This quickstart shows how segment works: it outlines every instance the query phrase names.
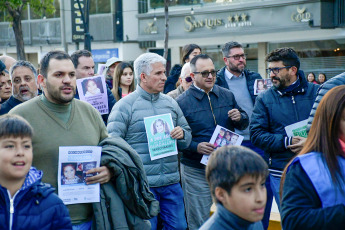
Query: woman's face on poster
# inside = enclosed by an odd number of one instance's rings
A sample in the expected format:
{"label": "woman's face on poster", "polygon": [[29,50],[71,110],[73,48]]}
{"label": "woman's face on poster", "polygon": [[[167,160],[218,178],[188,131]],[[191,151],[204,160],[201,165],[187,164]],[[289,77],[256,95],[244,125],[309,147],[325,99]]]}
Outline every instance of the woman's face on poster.
{"label": "woman's face on poster", "polygon": [[63,173],[65,177],[65,178],[69,180],[74,179],[75,175],[75,170],[72,166],[68,165],[64,167],[64,169]]}
{"label": "woman's face on poster", "polygon": [[259,90],[263,90],[264,89],[264,85],[263,81],[258,81],[258,88]]}
{"label": "woman's face on poster", "polygon": [[157,133],[163,133],[164,131],[164,126],[162,121],[157,121],[155,125],[155,127],[157,131]]}
{"label": "woman's face on poster", "polygon": [[89,82],[88,80],[87,89],[90,93],[91,92],[95,91],[97,89],[97,85],[94,81],[90,80]]}

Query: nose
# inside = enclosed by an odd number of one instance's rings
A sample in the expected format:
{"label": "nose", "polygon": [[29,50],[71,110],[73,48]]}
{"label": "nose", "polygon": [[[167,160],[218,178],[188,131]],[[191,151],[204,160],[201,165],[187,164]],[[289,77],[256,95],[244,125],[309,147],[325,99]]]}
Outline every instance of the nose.
{"label": "nose", "polygon": [[17,146],[16,151],[17,149],[16,156],[23,156],[24,154],[24,148],[22,147],[18,147]]}
{"label": "nose", "polygon": [[63,83],[70,83],[71,81],[71,77],[67,74],[65,74],[63,78]]}
{"label": "nose", "polygon": [[261,203],[265,201],[266,200],[267,192],[266,187],[265,186],[261,187],[261,188],[257,190],[256,195],[256,202]]}
{"label": "nose", "polygon": [[161,79],[165,81],[167,80],[166,74],[164,73],[163,72]]}

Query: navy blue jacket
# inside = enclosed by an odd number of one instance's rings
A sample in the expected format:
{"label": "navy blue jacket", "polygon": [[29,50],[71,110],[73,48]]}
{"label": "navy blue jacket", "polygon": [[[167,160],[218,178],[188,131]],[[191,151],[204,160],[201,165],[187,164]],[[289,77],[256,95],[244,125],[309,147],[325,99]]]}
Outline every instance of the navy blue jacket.
{"label": "navy blue jacket", "polygon": [[287,135],[285,129],[285,127],[308,118],[313,104],[315,100],[317,90],[319,86],[312,83],[308,83],[302,71],[298,71],[298,76],[301,83],[289,93],[282,93],[273,87],[258,95],[255,103],[250,125],[250,134],[252,143],[265,151],[264,158],[269,164],[270,169],[278,170],[280,174],[286,165],[295,155],[293,152],[285,147]]}
{"label": "navy blue jacket", "polygon": [[[116,102],[116,100],[114,96],[108,86],[107,87],[108,103],[109,114],[105,114],[101,115],[103,120],[105,124],[106,125],[107,125],[108,117],[112,109]],[[80,99],[79,96],[78,91],[76,91],[75,97],[76,99]]]}
{"label": "navy blue jacket", "polygon": [[315,189],[310,179],[298,161],[297,163],[290,166],[289,171],[286,175],[283,191],[281,209],[282,225],[284,229],[301,229],[305,230],[309,229],[316,230],[321,230],[325,229],[329,230],[344,229],[345,223],[345,206],[341,204],[326,208],[322,208],[322,204],[318,194]]}
{"label": "navy blue jacket", "polygon": [[222,204],[218,203],[217,204],[217,209],[215,213],[203,224],[199,230],[263,230],[263,227],[261,221],[255,222],[256,223],[250,222],[241,218],[227,210]]}
{"label": "navy blue jacket", "polygon": [[[249,123],[248,115],[238,106],[233,93],[226,89],[216,85],[214,85],[213,90],[209,93],[210,101],[206,93],[199,90],[193,85],[189,86],[191,87],[176,99],[192,131],[192,141],[189,147],[182,151],[181,162],[188,166],[203,169],[205,166],[199,162],[203,155],[197,152],[197,147],[200,142],[209,142],[216,127],[212,112],[213,111],[215,118],[217,124],[234,132],[234,128],[241,130],[245,129]],[[228,116],[228,111],[237,107],[241,114],[241,120],[237,122],[232,121]],[[210,102],[212,105],[212,109],[211,111]]]}
{"label": "navy blue jacket", "polygon": [[[55,189],[50,186],[51,185],[41,183],[40,179],[30,186],[18,192],[17,193],[14,198],[14,208],[12,230],[22,229],[57,230],[72,229],[71,221],[66,207],[54,192]],[[10,221],[10,203],[9,196],[6,189],[0,185],[0,229],[9,229]]]}
{"label": "navy blue jacket", "polygon": [[170,72],[170,74],[167,79],[164,86],[164,94],[166,94],[171,91],[175,89],[176,89],[176,84],[180,76],[182,68],[182,65],[178,64],[174,65]]}
{"label": "navy blue jacket", "polygon": [[[247,86],[249,92],[251,96],[254,105],[257,95],[254,95],[254,84],[256,79],[262,79],[261,75],[258,73],[247,70],[244,70],[244,74],[246,78]],[[225,78],[226,77],[225,74],[226,66],[219,70],[217,74],[216,84],[227,89],[229,89],[228,85]]]}
{"label": "navy blue jacket", "polygon": [[11,97],[2,104],[0,106],[0,115],[2,115],[6,114],[13,108],[18,105],[22,103],[23,102],[13,97],[13,94]]}

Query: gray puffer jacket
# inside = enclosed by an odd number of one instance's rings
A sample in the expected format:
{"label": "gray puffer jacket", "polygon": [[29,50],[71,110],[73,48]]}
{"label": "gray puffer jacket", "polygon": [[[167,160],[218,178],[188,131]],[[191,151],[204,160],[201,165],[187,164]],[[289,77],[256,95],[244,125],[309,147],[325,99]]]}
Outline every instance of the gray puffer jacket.
{"label": "gray puffer jacket", "polygon": [[107,129],[110,136],[120,136],[140,155],[149,183],[150,187],[160,187],[178,183],[180,179],[178,168],[178,162],[177,155],[167,157],[151,161],[149,153],[148,142],[145,129],[144,118],[146,117],[169,113],[171,114],[174,127],[179,126],[184,130],[184,138],[180,140],[177,140],[178,149],[181,150],[187,148],[191,141],[191,130],[180,108],[175,100],[168,96],[161,93],[155,94],[148,93],[139,86],[138,85],[136,90],[116,103],[109,117],[108,122]]}

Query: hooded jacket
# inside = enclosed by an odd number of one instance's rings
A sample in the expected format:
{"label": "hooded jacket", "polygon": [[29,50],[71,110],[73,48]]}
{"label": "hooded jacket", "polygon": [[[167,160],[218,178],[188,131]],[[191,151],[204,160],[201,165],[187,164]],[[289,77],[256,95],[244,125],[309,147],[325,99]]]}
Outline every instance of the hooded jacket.
{"label": "hooded jacket", "polygon": [[49,230],[63,230],[72,229],[72,226],[68,211],[66,207],[54,192],[56,190],[48,184],[43,184],[41,181],[43,173],[32,166],[21,189],[16,192],[12,199],[13,201],[13,206],[7,189],[1,186],[0,187],[0,229],[12,230],[21,229],[34,230],[32,229]]}

